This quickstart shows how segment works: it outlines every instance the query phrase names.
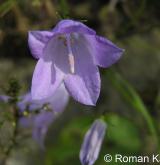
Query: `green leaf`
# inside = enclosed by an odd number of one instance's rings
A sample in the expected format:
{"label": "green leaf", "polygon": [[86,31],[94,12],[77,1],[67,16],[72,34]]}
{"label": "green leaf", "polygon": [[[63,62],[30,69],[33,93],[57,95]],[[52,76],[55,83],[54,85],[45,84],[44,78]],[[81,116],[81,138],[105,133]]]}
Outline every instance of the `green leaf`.
{"label": "green leaf", "polygon": [[17,0],[7,0],[7,1],[0,5],[0,17],[2,17],[8,12],[9,12],[12,7],[16,1]]}
{"label": "green leaf", "polygon": [[108,128],[107,133],[108,141],[110,141],[117,145],[118,146],[122,149],[132,152],[138,152],[141,146],[141,141],[139,136],[138,129],[134,124],[134,123],[129,120],[125,118],[114,114],[109,114],[111,115],[107,115],[106,120],[108,124]]}
{"label": "green leaf", "polygon": [[65,19],[69,17],[69,7],[66,0],[60,0],[60,9],[59,13],[62,19]]}

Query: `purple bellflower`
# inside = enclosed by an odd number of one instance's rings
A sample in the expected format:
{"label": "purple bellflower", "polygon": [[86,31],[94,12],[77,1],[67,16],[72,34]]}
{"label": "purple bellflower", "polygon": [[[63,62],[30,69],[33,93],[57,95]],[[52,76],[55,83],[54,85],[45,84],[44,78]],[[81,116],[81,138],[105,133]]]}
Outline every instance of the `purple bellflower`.
{"label": "purple bellflower", "polygon": [[[69,98],[68,92],[65,89],[64,85],[62,83],[55,92],[53,96],[44,100],[38,101],[32,100],[31,95],[30,93],[26,94],[27,95],[22,96],[21,100],[17,105],[22,113],[25,109],[26,109],[33,112],[34,110],[39,109],[40,111],[38,114],[30,115],[26,117],[22,117],[19,122],[21,126],[26,127],[32,127],[33,129],[33,137],[38,143],[41,147],[42,149],[46,148],[44,146],[44,140],[49,127],[56,117],[62,113],[68,102]],[[46,106],[48,109],[50,110],[46,110]]]}
{"label": "purple bellflower", "polygon": [[97,35],[95,31],[80,22],[71,20],[62,20],[57,24],[53,30],[49,31],[30,31],[28,39],[29,47],[33,56],[39,60],[36,66],[33,74],[31,92],[33,100],[40,100],[52,96],[55,91],[60,84],[64,83],[65,87],[70,95],[76,100],[81,103],[88,105],[95,105],[100,93],[100,76],[98,66],[106,68],[117,62],[123,53],[123,49],[119,48],[110,41],[104,38]]}
{"label": "purple bellflower", "polygon": [[87,132],[84,138],[84,139],[80,152],[80,160],[82,165],[93,165],[97,159],[100,151],[103,140],[105,135],[106,127],[106,123],[99,119],[93,123],[91,127]]}
{"label": "purple bellflower", "polygon": [[[43,100],[36,101],[32,99],[31,94],[32,93],[28,93],[24,95],[19,97],[19,101],[20,100],[17,104],[17,106],[19,110],[19,122],[20,126],[25,127],[29,127],[33,128],[33,137],[38,143],[41,147],[43,150],[44,148],[44,141],[48,128],[53,121],[62,113],[66,106],[69,100],[69,96],[63,84],[61,84],[57,89],[54,94],[50,97]],[[10,96],[2,95],[0,95],[0,102],[5,103],[10,102],[8,101],[12,98]],[[26,113],[24,112],[27,111],[29,112],[27,116],[22,115]],[[36,109],[39,112],[37,113],[36,114]]]}

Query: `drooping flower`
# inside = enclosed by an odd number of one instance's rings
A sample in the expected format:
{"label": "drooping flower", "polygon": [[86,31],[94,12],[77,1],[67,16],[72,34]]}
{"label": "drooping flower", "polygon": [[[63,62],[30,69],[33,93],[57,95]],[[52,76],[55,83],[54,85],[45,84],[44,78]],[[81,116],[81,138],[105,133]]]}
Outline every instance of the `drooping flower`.
{"label": "drooping flower", "polygon": [[42,105],[47,105],[48,108],[51,109],[56,112],[60,112],[63,111],[63,110],[68,102],[69,97],[68,93],[65,88],[63,84],[61,84],[57,89],[53,95],[47,98],[40,100],[33,100],[30,92],[20,97],[20,101],[17,104],[17,105],[21,111],[23,111],[27,108],[30,112],[31,111],[42,108],[44,106]]}
{"label": "drooping flower", "polygon": [[[69,96],[63,84],[55,91],[55,92],[53,96],[44,100],[38,101],[32,100],[31,95],[30,93],[27,94],[20,98],[22,99],[17,105],[22,113],[26,109],[32,112],[35,110],[39,109],[41,111],[37,114],[33,114],[26,117],[21,117],[19,124],[25,127],[32,127],[33,129],[33,137],[44,150],[44,141],[48,128],[50,125],[58,115],[60,115],[66,106],[68,102]],[[46,109],[47,106],[47,111]]]}
{"label": "drooping flower", "polygon": [[107,68],[119,60],[123,52],[123,50],[119,48],[110,41],[100,36],[96,35],[96,32],[80,22],[71,20],[62,20],[57,24],[53,30],[49,31],[30,31],[28,40],[30,49],[34,57],[38,59],[38,62],[36,66],[33,74],[31,92],[32,96],[34,100],[39,100],[43,99],[52,95],[60,84],[64,83],[65,87],[70,95],[76,100],[84,104],[89,105],[95,105],[100,93],[100,76],[98,66]]}
{"label": "drooping flower", "polygon": [[[36,101],[32,99],[31,94],[32,93],[28,93],[24,95],[19,97],[19,100],[17,104],[17,107],[19,111],[19,124],[23,127],[31,127],[33,130],[33,137],[44,150],[44,141],[48,128],[53,121],[62,113],[66,106],[68,102],[69,98],[68,92],[66,90],[63,84],[61,84],[57,89],[54,94],[54,95],[50,97],[43,100]],[[0,102],[7,103],[11,97],[6,95],[0,95]],[[27,116],[22,115],[27,111]]]}
{"label": "drooping flower", "polygon": [[84,138],[84,139],[80,152],[80,160],[82,165],[93,165],[97,159],[98,158],[102,143],[105,135],[106,127],[106,123],[99,119],[93,123],[91,127],[87,132]]}

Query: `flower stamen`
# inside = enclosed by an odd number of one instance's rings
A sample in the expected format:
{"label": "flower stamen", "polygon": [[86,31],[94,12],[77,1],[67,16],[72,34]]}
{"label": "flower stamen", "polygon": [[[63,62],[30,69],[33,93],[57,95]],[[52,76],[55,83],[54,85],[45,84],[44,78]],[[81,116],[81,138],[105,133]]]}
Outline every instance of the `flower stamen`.
{"label": "flower stamen", "polygon": [[74,62],[74,58],[73,54],[68,54],[69,60],[70,70],[73,75],[75,72],[75,68],[74,67],[75,63]]}
{"label": "flower stamen", "polygon": [[68,36],[67,34],[66,38],[67,42],[68,54],[69,65],[70,67],[70,71],[73,75],[75,72],[75,63],[74,56],[72,52],[71,45],[72,39],[69,34]]}

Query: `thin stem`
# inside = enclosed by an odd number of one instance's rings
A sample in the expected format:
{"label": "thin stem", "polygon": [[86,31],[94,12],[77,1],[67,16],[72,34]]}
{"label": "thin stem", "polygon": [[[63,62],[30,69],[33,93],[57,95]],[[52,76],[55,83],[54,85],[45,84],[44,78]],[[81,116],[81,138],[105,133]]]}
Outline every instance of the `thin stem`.
{"label": "thin stem", "polygon": [[59,12],[62,18],[63,19],[64,19],[68,18],[69,14],[69,8],[68,4],[66,0],[61,0],[59,1],[60,7],[60,11]]}
{"label": "thin stem", "polygon": [[14,121],[14,128],[12,137],[11,141],[13,141],[11,143],[5,151],[4,153],[5,157],[4,158],[0,163],[1,164],[5,165],[7,162],[6,162],[12,151],[12,150],[16,144],[16,140],[18,133],[18,121],[19,117],[18,110],[15,106],[13,109]]}

